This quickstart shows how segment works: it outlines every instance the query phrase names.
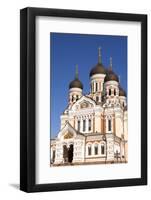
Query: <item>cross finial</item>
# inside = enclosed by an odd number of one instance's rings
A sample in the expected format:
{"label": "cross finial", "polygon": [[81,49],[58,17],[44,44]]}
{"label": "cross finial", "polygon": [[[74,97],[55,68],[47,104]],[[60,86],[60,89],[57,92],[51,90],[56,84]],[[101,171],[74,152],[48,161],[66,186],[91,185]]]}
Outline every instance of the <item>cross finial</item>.
{"label": "cross finial", "polygon": [[75,79],[78,79],[78,65],[76,63],[76,68],[75,75]]}
{"label": "cross finial", "polygon": [[101,64],[102,62],[101,47],[99,47],[98,50],[98,63]]}
{"label": "cross finial", "polygon": [[113,67],[112,62],[112,57],[110,57],[110,68],[112,71],[112,65]]}
{"label": "cross finial", "polygon": [[120,74],[119,76],[119,84],[120,82]]}

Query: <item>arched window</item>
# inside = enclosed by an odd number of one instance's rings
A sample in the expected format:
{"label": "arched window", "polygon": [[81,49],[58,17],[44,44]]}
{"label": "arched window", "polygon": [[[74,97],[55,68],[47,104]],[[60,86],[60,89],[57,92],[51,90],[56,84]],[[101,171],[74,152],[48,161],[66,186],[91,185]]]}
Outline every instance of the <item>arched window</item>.
{"label": "arched window", "polygon": [[125,105],[123,101],[123,103],[123,108]]}
{"label": "arched window", "polygon": [[55,160],[55,150],[53,150],[52,160],[53,164]]}
{"label": "arched window", "polygon": [[80,120],[78,120],[78,131],[80,131]]}
{"label": "arched window", "polygon": [[98,102],[99,101],[99,97],[97,95],[96,97],[96,102]]}
{"label": "arched window", "polygon": [[79,96],[77,94],[76,96],[76,100],[78,100]]}
{"label": "arched window", "polygon": [[83,132],[85,132],[86,128],[86,120],[83,120]]}
{"label": "arched window", "polygon": [[105,147],[103,143],[101,146],[101,154],[105,154]]}
{"label": "arched window", "polygon": [[74,96],[72,96],[72,103],[74,100]]}
{"label": "arched window", "polygon": [[96,93],[98,90],[98,83],[96,83]]}
{"label": "arched window", "polygon": [[108,131],[111,131],[111,119],[109,119],[108,122]]}
{"label": "arched window", "polygon": [[98,155],[98,144],[95,144],[94,149],[94,154],[97,155]]}
{"label": "arched window", "polygon": [[111,89],[109,89],[109,95],[111,95]]}
{"label": "arched window", "polygon": [[91,146],[88,146],[88,155],[91,155],[92,151],[91,150]]}
{"label": "arched window", "polygon": [[116,97],[116,89],[114,89],[114,94]]}
{"label": "arched window", "polygon": [[91,131],[91,119],[89,119],[89,127],[88,125],[89,129],[88,127],[89,131]]}

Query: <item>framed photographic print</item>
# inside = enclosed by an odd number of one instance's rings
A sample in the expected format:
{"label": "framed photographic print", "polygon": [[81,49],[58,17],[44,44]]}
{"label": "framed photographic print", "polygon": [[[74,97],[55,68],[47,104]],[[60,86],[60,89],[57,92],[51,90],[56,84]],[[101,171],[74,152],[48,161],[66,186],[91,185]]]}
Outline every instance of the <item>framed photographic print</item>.
{"label": "framed photographic print", "polygon": [[147,16],[140,14],[130,14],[84,11],[40,8],[26,8],[21,10],[20,15],[20,134],[20,189],[27,192],[51,191],[60,190],[82,189],[142,185],[147,185]]}

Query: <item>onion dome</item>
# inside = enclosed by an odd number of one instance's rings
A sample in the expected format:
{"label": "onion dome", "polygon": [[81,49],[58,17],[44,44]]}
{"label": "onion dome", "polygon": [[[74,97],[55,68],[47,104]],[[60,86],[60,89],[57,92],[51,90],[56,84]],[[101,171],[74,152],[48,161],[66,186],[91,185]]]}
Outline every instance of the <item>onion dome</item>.
{"label": "onion dome", "polygon": [[126,92],[122,89],[124,88],[119,87],[119,96],[125,96],[126,98]]}
{"label": "onion dome", "polygon": [[106,74],[106,71],[102,63],[101,58],[101,48],[99,48],[98,51],[98,64],[93,67],[90,72],[90,77],[96,74]]}
{"label": "onion dome", "polygon": [[110,58],[110,67],[107,71],[106,69],[106,76],[104,80],[104,82],[111,81],[115,81],[119,82],[119,79],[117,75],[113,72],[112,67],[112,58]]}
{"label": "onion dome", "polygon": [[83,85],[79,79],[74,79],[71,83],[70,81],[69,88],[69,89],[74,88],[78,88],[83,89]]}
{"label": "onion dome", "polygon": [[74,88],[78,88],[83,89],[83,85],[81,81],[79,80],[78,75],[78,67],[76,64],[76,70],[75,79],[72,81],[71,81],[69,85],[69,89]]}

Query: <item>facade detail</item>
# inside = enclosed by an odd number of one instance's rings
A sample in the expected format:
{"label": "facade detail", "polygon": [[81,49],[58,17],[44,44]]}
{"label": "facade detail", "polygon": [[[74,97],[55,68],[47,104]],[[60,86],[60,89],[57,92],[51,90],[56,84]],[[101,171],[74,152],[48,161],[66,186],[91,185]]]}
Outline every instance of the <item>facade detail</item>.
{"label": "facade detail", "polygon": [[122,88],[119,81],[119,77],[115,73],[112,68],[112,58],[110,58],[110,65],[107,69],[102,63],[101,50],[99,47],[98,54],[98,63],[91,70],[89,75],[90,77],[90,93],[83,95],[83,85],[78,76],[78,69],[76,65],[76,73],[75,78],[69,85],[68,103],[67,107],[61,115],[60,118],[61,119],[60,130],[56,138],[50,140],[50,153],[51,157],[50,162],[51,166],[56,166],[72,164],[74,165],[79,164],[114,163],[124,163],[128,162],[128,137],[127,122],[128,122],[126,93]]}

